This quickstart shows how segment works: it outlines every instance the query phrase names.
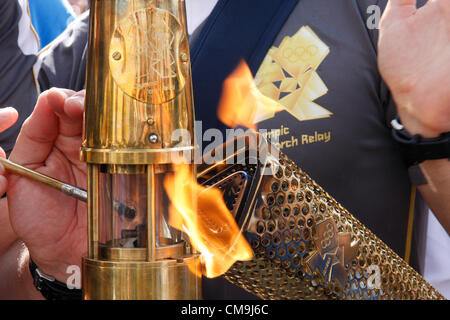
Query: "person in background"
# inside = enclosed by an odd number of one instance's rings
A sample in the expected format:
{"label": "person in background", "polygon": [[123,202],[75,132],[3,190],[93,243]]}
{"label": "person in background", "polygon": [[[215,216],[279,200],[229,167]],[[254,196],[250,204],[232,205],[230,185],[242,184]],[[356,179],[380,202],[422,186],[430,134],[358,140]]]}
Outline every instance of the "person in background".
{"label": "person in background", "polygon": [[46,46],[64,31],[69,24],[73,21],[76,16],[75,12],[70,3],[66,0],[28,0],[32,24],[38,35],[40,42],[39,50]]}
{"label": "person in background", "polygon": [[88,5],[88,0],[68,0],[74,11],[76,15],[79,15],[88,9],[89,3]]}

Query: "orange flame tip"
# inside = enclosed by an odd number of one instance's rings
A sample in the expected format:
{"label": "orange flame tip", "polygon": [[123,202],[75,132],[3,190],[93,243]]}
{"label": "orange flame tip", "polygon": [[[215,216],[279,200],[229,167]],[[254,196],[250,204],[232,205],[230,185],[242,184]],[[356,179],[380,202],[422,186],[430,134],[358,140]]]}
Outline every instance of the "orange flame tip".
{"label": "orange flame tip", "polygon": [[233,128],[239,126],[243,126],[250,129],[256,130],[255,117],[258,112],[266,113],[277,112],[284,110],[283,106],[277,102],[263,95],[256,86],[251,71],[244,60],[238,66],[223,83],[223,89],[217,113],[220,120],[229,127]]}

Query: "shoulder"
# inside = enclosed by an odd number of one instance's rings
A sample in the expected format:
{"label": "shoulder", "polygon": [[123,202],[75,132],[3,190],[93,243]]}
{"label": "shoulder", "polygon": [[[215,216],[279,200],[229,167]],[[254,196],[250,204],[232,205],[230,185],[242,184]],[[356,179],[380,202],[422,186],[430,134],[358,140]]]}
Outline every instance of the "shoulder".
{"label": "shoulder", "polygon": [[74,90],[81,90],[84,86],[84,79],[87,54],[87,48],[89,25],[89,12],[85,12],[69,25],[65,31],[46,47],[42,49],[38,56],[38,60],[34,68],[35,72],[38,76],[39,83],[41,91],[54,87],[68,88]]}

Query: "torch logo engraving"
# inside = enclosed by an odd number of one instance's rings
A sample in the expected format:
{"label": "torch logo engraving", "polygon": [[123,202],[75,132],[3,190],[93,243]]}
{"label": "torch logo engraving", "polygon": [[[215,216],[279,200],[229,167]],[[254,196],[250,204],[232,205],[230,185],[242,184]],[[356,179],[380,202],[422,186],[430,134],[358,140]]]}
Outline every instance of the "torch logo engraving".
{"label": "torch logo engraving", "polygon": [[317,234],[315,238],[316,245],[316,249],[311,256],[306,262],[306,264],[312,273],[318,272],[323,279],[328,282],[336,280],[344,287],[347,276],[346,267],[356,256],[358,251],[359,243],[351,243],[351,237],[350,233],[339,233],[335,222],[333,218],[329,218],[317,224]]}
{"label": "torch logo engraving", "polygon": [[126,94],[142,102],[153,104],[162,104],[175,98],[184,87],[186,74],[186,69],[180,58],[188,49],[187,39],[183,28],[175,16],[167,11],[151,7],[134,11],[127,17],[120,22],[111,39],[109,63],[113,79]]}

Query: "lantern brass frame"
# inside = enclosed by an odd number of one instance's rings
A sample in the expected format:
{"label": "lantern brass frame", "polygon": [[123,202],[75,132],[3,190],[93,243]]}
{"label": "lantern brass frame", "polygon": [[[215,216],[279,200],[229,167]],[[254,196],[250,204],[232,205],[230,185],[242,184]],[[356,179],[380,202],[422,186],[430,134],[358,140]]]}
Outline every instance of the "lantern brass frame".
{"label": "lantern brass frame", "polygon": [[[201,299],[201,267],[199,254],[193,251],[187,238],[175,246],[157,247],[155,236],[155,223],[158,210],[155,206],[155,174],[172,163],[173,154],[193,155],[193,136],[194,114],[189,49],[186,29],[185,4],[183,0],[91,0],[87,68],[84,133],[81,157],[87,164],[88,221],[88,254],[83,259],[83,294],[85,299]],[[99,176],[101,171],[113,174],[118,173],[125,174],[142,173],[147,174],[147,248],[109,250],[101,247],[99,236]],[[177,129],[190,134],[190,138],[182,143],[172,140],[172,135]]]}

